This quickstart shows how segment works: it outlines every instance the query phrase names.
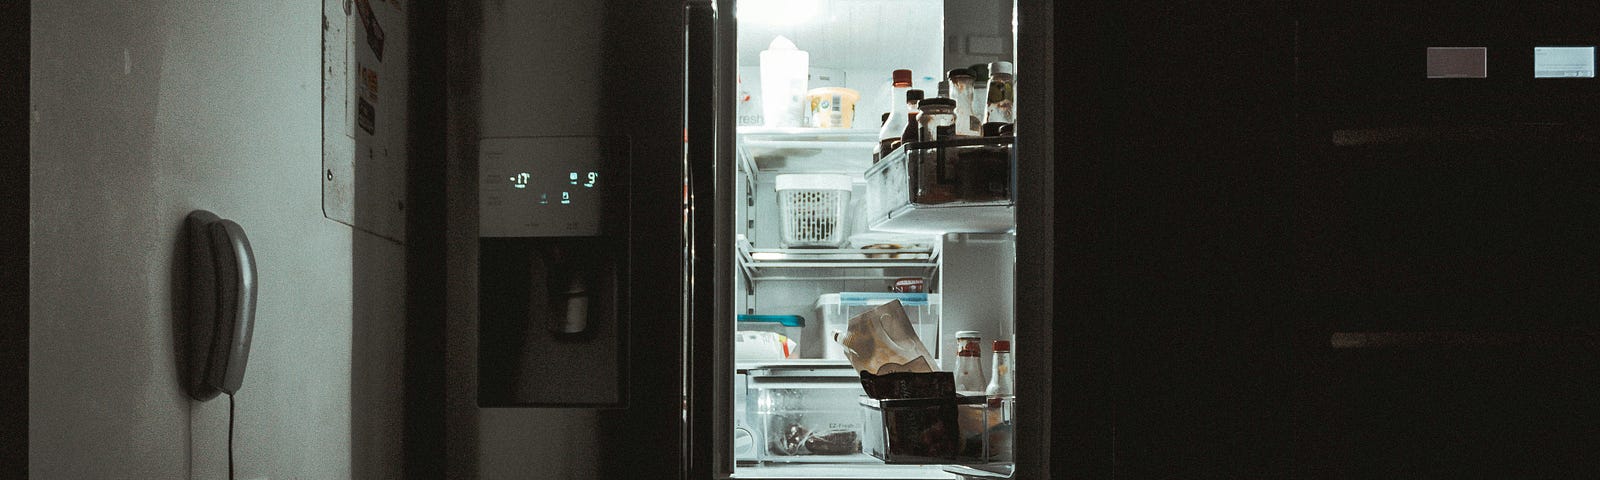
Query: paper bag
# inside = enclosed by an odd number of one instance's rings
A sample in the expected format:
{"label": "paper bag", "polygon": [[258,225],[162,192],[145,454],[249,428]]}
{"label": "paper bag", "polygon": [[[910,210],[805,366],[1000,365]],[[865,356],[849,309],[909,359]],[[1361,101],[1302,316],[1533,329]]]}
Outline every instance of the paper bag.
{"label": "paper bag", "polygon": [[852,317],[848,322],[847,332],[839,340],[843,345],[844,354],[857,371],[880,375],[903,372],[925,373],[932,372],[932,357],[914,330],[899,300],[893,300]]}

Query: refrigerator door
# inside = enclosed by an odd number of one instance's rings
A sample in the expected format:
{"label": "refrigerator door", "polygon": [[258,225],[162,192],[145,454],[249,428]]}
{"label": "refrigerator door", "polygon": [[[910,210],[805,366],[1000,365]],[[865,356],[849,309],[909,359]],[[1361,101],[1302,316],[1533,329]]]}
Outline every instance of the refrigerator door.
{"label": "refrigerator door", "polygon": [[523,478],[534,472],[552,478],[683,478],[686,469],[684,316],[690,245],[686,231],[685,106],[685,9],[680,2],[510,2],[485,0],[449,3],[445,8],[445,70],[437,80],[447,86],[445,221],[446,303],[444,370],[445,478]]}
{"label": "refrigerator door", "polygon": [[1297,203],[1298,291],[1307,302],[1304,328],[1321,342],[1304,350],[1308,366],[1302,442],[1296,448],[1307,471],[1339,477],[1562,476],[1566,471],[1593,471],[1598,421],[1591,415],[1592,379],[1600,370],[1595,348],[1600,310],[1600,248],[1593,240],[1600,232],[1600,190],[1592,180],[1600,171],[1593,158],[1600,143],[1600,88],[1584,58],[1600,40],[1592,30],[1593,6],[1579,2],[1469,6],[1431,1],[1396,5],[1378,2],[1329,2],[1308,7],[1300,23],[1298,70],[1302,125],[1301,196]]}

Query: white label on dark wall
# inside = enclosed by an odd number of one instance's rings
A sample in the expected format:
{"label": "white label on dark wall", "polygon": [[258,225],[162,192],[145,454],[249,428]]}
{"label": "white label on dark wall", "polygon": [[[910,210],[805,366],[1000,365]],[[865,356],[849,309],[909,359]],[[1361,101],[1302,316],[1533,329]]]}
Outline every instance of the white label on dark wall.
{"label": "white label on dark wall", "polygon": [[1595,46],[1540,46],[1534,48],[1534,78],[1595,78]]}
{"label": "white label on dark wall", "polygon": [[1487,78],[1487,47],[1428,47],[1427,52],[1426,66],[1427,78]]}

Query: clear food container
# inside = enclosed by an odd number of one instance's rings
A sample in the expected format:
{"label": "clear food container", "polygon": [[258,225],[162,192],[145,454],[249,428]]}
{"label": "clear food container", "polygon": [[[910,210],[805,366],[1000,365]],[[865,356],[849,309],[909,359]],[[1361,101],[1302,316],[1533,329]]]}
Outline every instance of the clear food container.
{"label": "clear food container", "polygon": [[938,327],[941,316],[941,294],[918,293],[862,292],[840,292],[820,295],[814,307],[814,320],[802,328],[802,335],[799,344],[801,358],[845,359],[842,345],[832,337],[832,332],[846,332],[849,319],[870,309],[893,300],[899,300],[920,340],[928,351],[938,356]]}
{"label": "clear food container", "polygon": [[862,453],[861,444],[864,419],[857,401],[862,392],[858,375],[848,365],[808,366],[780,365],[746,369],[745,397],[759,461],[773,463],[877,463],[874,459]]}
{"label": "clear food container", "polygon": [[1004,231],[1014,226],[1015,158],[1014,137],[982,137],[913,143],[892,153],[866,172],[868,225],[874,230],[912,233],[979,232]]}
{"label": "clear food container", "polygon": [[949,464],[982,465],[1011,462],[1012,423],[1001,414],[1003,408],[981,396],[958,396],[942,398],[875,399],[862,395],[857,398],[864,416],[863,452],[889,464]]}

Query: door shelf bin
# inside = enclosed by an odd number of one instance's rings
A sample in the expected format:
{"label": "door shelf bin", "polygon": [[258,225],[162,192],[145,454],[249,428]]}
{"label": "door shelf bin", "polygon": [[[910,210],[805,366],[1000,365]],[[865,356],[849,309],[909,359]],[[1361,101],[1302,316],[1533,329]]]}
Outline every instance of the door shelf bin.
{"label": "door shelf bin", "polygon": [[[888,464],[924,464],[1001,465],[1011,463],[1012,427],[1009,403],[989,407],[984,396],[960,396],[945,398],[873,399],[863,395],[857,398],[865,416],[862,443],[863,452]],[[948,428],[953,421],[959,428]]]}
{"label": "door shelf bin", "polygon": [[892,152],[866,172],[867,194],[866,211],[869,228],[876,231],[912,233],[974,233],[1011,231],[1015,225],[1015,164],[1014,137],[984,137],[977,138],[911,143]]}

